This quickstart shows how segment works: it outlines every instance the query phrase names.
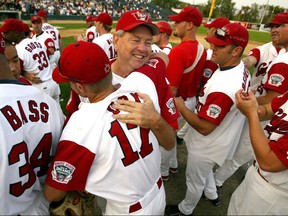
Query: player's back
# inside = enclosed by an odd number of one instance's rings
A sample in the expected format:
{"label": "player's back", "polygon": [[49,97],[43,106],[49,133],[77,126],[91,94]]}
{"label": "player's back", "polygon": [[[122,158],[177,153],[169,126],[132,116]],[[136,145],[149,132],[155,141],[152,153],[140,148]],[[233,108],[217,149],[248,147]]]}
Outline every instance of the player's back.
{"label": "player's back", "polygon": [[28,38],[24,38],[20,43],[16,45],[17,52],[21,62],[23,66],[23,70],[30,73],[39,73],[37,76],[41,78],[42,81],[46,81],[52,79],[52,70],[46,50],[46,49],[43,44],[38,41]]}
{"label": "player's back", "polygon": [[42,26],[42,30],[51,35],[53,40],[54,40],[56,50],[59,50],[60,49],[59,45],[59,41],[61,38],[59,30],[55,27],[47,23],[43,23]]}
{"label": "player's back", "polygon": [[1,153],[0,162],[0,180],[1,184],[0,195],[1,196],[0,211],[0,215],[15,215],[19,214],[32,215],[48,214],[48,203],[44,198],[41,191],[52,154],[56,149],[61,134],[64,118],[63,114],[58,104],[50,97],[32,86],[24,85],[17,81],[10,81],[0,84],[0,139],[1,145],[0,149]]}

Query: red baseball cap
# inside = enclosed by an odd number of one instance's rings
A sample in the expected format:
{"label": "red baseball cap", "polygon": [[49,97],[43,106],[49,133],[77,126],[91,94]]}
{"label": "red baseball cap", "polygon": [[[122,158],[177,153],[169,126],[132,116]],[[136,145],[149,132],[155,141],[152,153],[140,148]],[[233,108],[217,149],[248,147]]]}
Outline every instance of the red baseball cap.
{"label": "red baseball cap", "polygon": [[13,31],[23,32],[23,22],[20,20],[19,20],[12,18],[8,18],[10,19],[6,19],[2,25],[0,29],[0,32],[4,32]]}
{"label": "red baseball cap", "polygon": [[172,33],[172,28],[170,24],[168,22],[164,21],[160,21],[156,24],[160,31],[160,32],[164,32],[168,34],[170,36]]}
{"label": "red baseball cap", "polygon": [[202,23],[203,16],[202,15],[202,14],[196,7],[192,6],[187,6],[181,10],[179,14],[169,16],[169,17],[172,21],[179,22],[185,21],[189,22],[193,22],[194,25],[199,27]]}
{"label": "red baseball cap", "polygon": [[118,21],[116,27],[116,31],[120,30],[129,31],[136,27],[140,25],[144,25],[148,27],[151,31],[153,36],[159,34],[159,30],[157,26],[156,25],[152,23],[152,21],[147,13],[140,10],[132,10],[124,12]]}
{"label": "red baseball cap", "polygon": [[214,35],[206,38],[206,40],[210,43],[214,44],[216,46],[223,46],[233,44],[243,47],[246,47],[248,43],[249,39],[249,34],[246,28],[241,25],[242,24],[234,23],[229,23],[223,27],[216,30]]}
{"label": "red baseball cap", "polygon": [[43,10],[39,10],[37,13],[38,16],[47,18],[48,16],[47,12]]}
{"label": "red baseball cap", "polygon": [[5,42],[3,37],[1,33],[0,34],[0,53],[3,54],[4,54],[5,48]]}
{"label": "red baseball cap", "polygon": [[112,16],[107,13],[100,13],[96,18],[92,18],[94,19],[92,20],[97,22],[98,21],[104,24],[105,25],[112,25],[113,21]]}
{"label": "red baseball cap", "polygon": [[93,21],[93,17],[94,18],[92,15],[88,15],[85,20],[87,22]]}
{"label": "red baseball cap", "polygon": [[219,17],[215,19],[210,23],[208,24],[209,23],[204,24],[204,27],[209,28],[213,28],[211,27],[217,28],[221,28],[227,24],[231,22],[226,18],[224,17]]}
{"label": "red baseball cap", "polygon": [[34,23],[35,22],[42,23],[42,21],[40,17],[41,16],[32,16],[31,18],[31,22]]}
{"label": "red baseball cap", "polygon": [[111,71],[111,68],[109,60],[106,54],[100,46],[94,43],[81,41],[68,45],[63,51],[61,55],[60,60],[59,66],[54,69],[52,76],[55,81],[59,83],[71,81],[83,83],[94,83],[99,81],[106,77]]}
{"label": "red baseball cap", "polygon": [[288,23],[288,12],[284,12],[276,14],[272,20],[267,24],[266,23],[264,27],[271,27],[273,25],[280,25],[284,23]]}

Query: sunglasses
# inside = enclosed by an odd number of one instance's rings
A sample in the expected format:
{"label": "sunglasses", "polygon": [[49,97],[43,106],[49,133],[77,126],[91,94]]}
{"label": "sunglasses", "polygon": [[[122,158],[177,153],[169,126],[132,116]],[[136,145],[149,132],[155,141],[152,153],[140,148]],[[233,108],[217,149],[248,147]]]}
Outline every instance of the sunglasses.
{"label": "sunglasses", "polygon": [[225,37],[227,37],[232,41],[235,46],[239,46],[239,44],[235,42],[235,40],[227,33],[222,29],[220,28],[218,28],[215,32],[216,37],[220,39],[225,39]]}

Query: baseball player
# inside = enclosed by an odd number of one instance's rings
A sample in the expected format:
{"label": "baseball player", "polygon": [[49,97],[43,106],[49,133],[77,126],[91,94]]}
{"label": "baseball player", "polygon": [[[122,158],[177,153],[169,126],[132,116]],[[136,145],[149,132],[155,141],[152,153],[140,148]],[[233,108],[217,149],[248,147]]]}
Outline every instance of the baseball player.
{"label": "baseball player", "polygon": [[[203,45],[196,40],[196,32],[202,21],[202,14],[195,6],[186,6],[179,14],[168,17],[173,21],[174,21],[175,35],[181,39],[181,43],[177,46],[173,47],[168,56],[169,58],[169,63],[166,71],[166,75],[172,89],[174,96],[181,96],[186,101],[186,105],[192,110],[194,110],[196,100],[196,96],[200,83],[206,58],[206,51]],[[162,158],[161,170],[162,176],[165,181],[169,181],[169,170],[173,173],[177,172],[178,166],[176,146],[172,151],[168,152],[162,149],[161,148]],[[179,124],[181,124],[183,120],[182,116],[179,120]]]}
{"label": "baseball player", "polygon": [[116,58],[117,56],[114,46],[113,41],[113,35],[110,33],[112,28],[113,20],[111,16],[107,13],[101,13],[95,18],[93,18],[96,28],[99,33],[99,36],[93,39],[92,42],[98,44],[105,52],[110,60],[112,60]]}
{"label": "baseball player", "polygon": [[89,42],[93,41],[93,40],[99,36],[99,33],[97,28],[94,24],[94,17],[90,15],[88,15],[85,20],[86,22],[86,24],[88,28],[85,33],[86,39]]}
{"label": "baseball player", "polygon": [[47,33],[42,30],[42,22],[40,17],[38,16],[32,16],[31,18],[31,22],[33,30],[36,33],[31,38],[37,41],[38,41],[43,44],[47,51],[46,51],[50,61],[52,69],[53,69],[57,66],[58,62],[54,62],[56,61],[56,57],[55,59],[54,54],[56,50],[54,41],[51,36],[51,35]]}
{"label": "baseball player", "polygon": [[[241,89],[236,95],[236,100],[237,108],[248,118],[251,143],[255,154],[255,160],[252,166],[247,171],[245,178],[232,195],[228,209],[228,215],[288,215],[287,203],[288,199],[288,159],[287,154],[288,150],[287,139],[287,117],[288,111],[287,107],[288,94],[287,92],[283,95],[273,98],[271,103],[259,106],[254,95],[251,91],[243,95]],[[272,119],[263,130],[258,118],[259,109],[261,110],[260,115],[260,119]],[[287,30],[287,22],[281,27]]]}
{"label": "baseball player", "polygon": [[167,214],[170,215],[178,213],[188,215],[192,213],[202,195],[202,191],[215,207],[221,203],[217,193],[215,182],[213,176],[213,168],[216,164],[221,165],[233,149],[233,145],[239,136],[238,132],[242,130],[244,120],[244,116],[236,109],[235,102],[235,93],[241,88],[246,91],[249,85],[249,71],[245,68],[241,58],[243,52],[248,43],[249,35],[246,28],[236,23],[230,23],[221,28],[217,29],[214,35],[206,38],[211,45],[213,52],[211,60],[219,65],[219,67],[205,85],[198,97],[195,112],[190,111],[185,105],[183,98],[176,98],[176,103],[180,112],[187,122],[191,125],[184,139],[187,144],[187,148],[188,154],[187,158],[186,179],[187,190],[185,197],[179,205],[167,206]]}
{"label": "baseball player", "polygon": [[164,21],[158,21],[156,24],[159,29],[160,33],[157,35],[153,37],[153,40],[156,45],[160,48],[160,50],[168,55],[170,52],[172,48],[172,46],[169,42],[170,37],[172,33],[172,27],[168,22]]}
{"label": "baseball player", "polygon": [[[90,103],[83,103],[78,111],[73,114],[63,131],[56,154],[48,173],[45,190],[45,195],[48,200],[60,200],[65,196],[67,191],[75,190],[88,192],[107,199],[107,203],[104,215],[163,215],[165,206],[165,192],[160,173],[160,160],[159,144],[155,136],[150,130],[130,124],[122,123],[112,117],[121,112],[112,105],[122,100],[132,100],[141,103],[142,99],[147,100],[154,104],[156,110],[149,114],[154,115],[161,110],[158,104],[157,93],[153,81],[143,73],[133,72],[122,82],[119,88],[112,85],[112,75],[109,60],[104,51],[97,44],[81,41],[66,47],[63,51],[60,61],[61,68],[54,77],[59,81],[69,81],[72,88],[82,96],[89,98]],[[83,57],[78,61],[74,61],[79,55]],[[145,92],[146,96],[136,92]],[[85,160],[82,159],[85,154]],[[147,95],[151,96],[150,100]]]}
{"label": "baseball player", "polygon": [[[165,76],[165,72],[157,68],[167,61],[167,55],[163,53],[154,54],[151,56],[152,33],[154,35],[158,33],[158,27],[152,23],[147,14],[139,10],[132,10],[124,13],[119,20],[116,26],[116,31],[113,42],[115,49],[117,52],[117,59],[112,63],[113,85],[119,84],[134,71],[137,71],[145,74],[153,79],[158,95],[159,102],[161,110],[161,116],[152,119],[147,113],[151,108],[145,103],[134,103],[130,101],[122,101],[126,104],[127,112],[132,113],[129,120],[125,119],[125,116],[119,116],[120,120],[132,121],[131,123],[151,129],[156,136],[160,144],[165,148],[170,149],[176,144],[172,141],[175,137],[173,130],[178,128],[177,118],[179,118],[179,114],[174,105],[174,99],[170,87],[167,82]],[[70,115],[77,110],[80,102],[78,96],[70,99],[66,107]]]}
{"label": "baseball player", "polygon": [[[272,41],[261,46],[251,50],[248,56],[243,59],[244,64],[248,68],[254,66],[254,72],[251,81],[251,85],[250,89],[255,93],[261,84],[262,79],[266,76],[268,67],[273,61],[277,56],[281,55],[287,51],[276,44],[278,44],[277,30],[278,24],[273,24],[273,19],[266,27],[270,26],[271,30],[271,35]],[[217,188],[221,188],[225,181],[240,167],[245,164],[249,162],[253,159],[253,151],[250,140],[249,133],[249,127],[248,122],[246,119],[237,148],[233,157],[226,160],[222,166],[216,169],[214,176]],[[264,120],[261,124],[263,129],[268,122]],[[280,93],[286,91],[284,88]],[[272,91],[271,87],[266,86],[271,89]],[[275,89],[277,93],[278,90]]]}
{"label": "baseball player", "polygon": [[52,36],[52,38],[54,41],[55,47],[56,49],[53,56],[55,58],[54,63],[55,61],[57,66],[59,61],[60,56],[60,52],[62,48],[62,43],[61,36],[59,30],[55,27],[48,23],[48,16],[47,12],[43,10],[39,10],[37,13],[37,17],[38,15],[41,19],[42,23],[42,27],[43,31],[44,31]]}
{"label": "baseball player", "polygon": [[5,20],[0,30],[3,33],[5,38],[11,42],[15,42],[18,55],[20,59],[21,64],[21,68],[23,76],[31,82],[33,86],[52,97],[55,101],[59,103],[60,88],[58,84],[52,80],[52,71],[48,56],[46,50],[41,43],[32,39],[26,37],[23,31],[23,26],[22,21],[11,18],[6,20]]}
{"label": "baseball player", "polygon": [[[200,85],[198,92],[202,91],[200,89],[206,84],[208,80],[213,74],[218,67],[218,65],[211,61],[212,52],[213,52],[211,48],[210,48],[206,50],[207,52],[207,57],[204,66],[204,68],[201,80]],[[227,18],[223,17],[219,17],[215,19],[210,23],[208,23],[204,24],[204,27],[208,28],[207,35],[207,37],[212,36],[213,36],[215,32],[218,28],[222,28],[222,27],[230,22]],[[177,142],[180,144],[182,142],[185,135],[188,130],[189,126],[189,125],[186,121],[184,125],[177,133]]]}
{"label": "baseball player", "polygon": [[48,202],[43,195],[43,185],[48,167],[49,167],[50,159],[55,151],[61,134],[64,119],[63,114],[58,104],[51,98],[32,86],[26,85],[16,80],[9,69],[9,66],[3,54],[4,42],[0,33],[0,78],[1,82],[0,87],[0,139],[1,143],[0,150],[1,154],[0,161],[0,177],[1,185],[0,194],[2,199],[0,205],[0,215],[48,215]]}

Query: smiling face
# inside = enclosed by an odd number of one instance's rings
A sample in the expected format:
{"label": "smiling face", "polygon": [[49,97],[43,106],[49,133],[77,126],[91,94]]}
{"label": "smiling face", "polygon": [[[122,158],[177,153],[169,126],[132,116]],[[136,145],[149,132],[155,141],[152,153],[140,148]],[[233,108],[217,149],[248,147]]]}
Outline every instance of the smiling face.
{"label": "smiling face", "polygon": [[151,47],[153,39],[152,34],[149,28],[144,25],[139,25],[141,26],[136,27],[132,30],[128,32],[124,32],[124,34],[122,37],[117,35],[114,36],[114,45],[118,56],[115,62],[117,66],[121,67],[122,70],[129,74],[131,72],[143,66],[146,61],[150,58],[151,52]]}

